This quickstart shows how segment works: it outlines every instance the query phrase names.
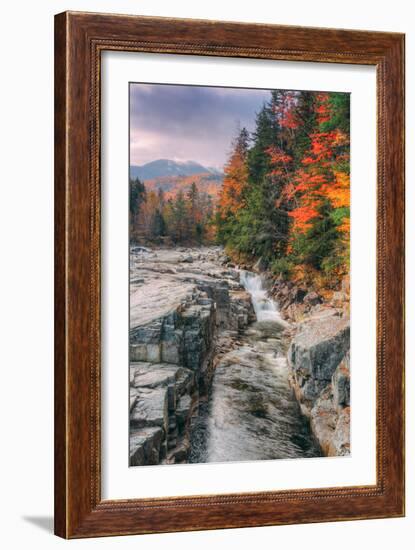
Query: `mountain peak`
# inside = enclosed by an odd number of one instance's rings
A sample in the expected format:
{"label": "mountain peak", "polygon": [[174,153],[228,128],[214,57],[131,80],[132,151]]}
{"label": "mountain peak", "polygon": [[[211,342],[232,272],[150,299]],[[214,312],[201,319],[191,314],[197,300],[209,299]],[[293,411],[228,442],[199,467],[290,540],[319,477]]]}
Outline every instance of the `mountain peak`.
{"label": "mountain peak", "polygon": [[215,168],[206,167],[195,161],[191,160],[182,161],[167,159],[158,159],[139,166],[135,165],[130,165],[130,178],[138,178],[143,181],[160,177],[173,176],[189,176],[194,174],[209,173],[217,175],[221,175],[221,171]]}

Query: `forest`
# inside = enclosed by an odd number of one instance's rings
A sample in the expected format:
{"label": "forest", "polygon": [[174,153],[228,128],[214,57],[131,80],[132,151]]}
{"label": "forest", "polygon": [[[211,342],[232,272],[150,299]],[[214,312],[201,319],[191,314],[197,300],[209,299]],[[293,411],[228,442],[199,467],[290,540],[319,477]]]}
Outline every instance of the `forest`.
{"label": "forest", "polygon": [[165,244],[169,245],[182,244],[199,245],[205,243],[213,243],[215,239],[214,214],[215,208],[212,196],[208,193],[199,191],[197,184],[194,180],[187,189],[178,191],[172,198],[171,193],[165,193],[162,189],[154,190],[149,189],[137,178],[130,181],[130,236],[132,242],[144,244]]}
{"label": "forest", "polygon": [[145,185],[137,179],[130,182],[130,220],[132,241],[157,239],[175,244],[196,244],[217,243],[223,245],[228,255],[238,263],[251,264],[260,258],[275,274],[288,278],[309,280],[327,287],[334,287],[349,268],[350,212],[350,96],[344,93],[323,93],[300,91],[274,90],[257,115],[255,130],[251,133],[244,128],[239,130],[234,140],[224,171],[223,186],[217,198],[199,190],[195,181],[185,192],[181,191],[166,200],[162,191],[146,191]]}

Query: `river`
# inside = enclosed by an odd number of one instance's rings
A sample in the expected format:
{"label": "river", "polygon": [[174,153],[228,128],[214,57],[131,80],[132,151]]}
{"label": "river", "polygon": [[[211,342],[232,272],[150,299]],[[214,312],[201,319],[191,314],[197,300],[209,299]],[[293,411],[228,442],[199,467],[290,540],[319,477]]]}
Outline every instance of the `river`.
{"label": "river", "polygon": [[245,461],[270,459],[301,458],[321,456],[321,451],[310,431],[308,422],[302,415],[290,384],[286,353],[289,342],[284,330],[288,325],[282,319],[274,302],[269,298],[261,276],[241,270],[239,280],[251,296],[257,320],[246,328],[237,340],[241,344],[223,357],[215,370],[208,400],[200,405],[199,415],[193,427],[191,438],[192,447],[189,461],[194,463],[209,462]]}

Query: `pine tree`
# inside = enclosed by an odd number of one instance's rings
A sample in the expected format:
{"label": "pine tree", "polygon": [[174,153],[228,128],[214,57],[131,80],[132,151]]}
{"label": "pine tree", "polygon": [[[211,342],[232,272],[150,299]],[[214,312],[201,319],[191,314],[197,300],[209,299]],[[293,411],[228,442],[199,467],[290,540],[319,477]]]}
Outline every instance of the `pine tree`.
{"label": "pine tree", "polygon": [[187,212],[186,221],[187,223],[186,232],[189,238],[192,240],[196,237],[196,224],[200,222],[199,209],[199,196],[197,186],[193,181],[186,196],[187,204]]}
{"label": "pine tree", "polygon": [[275,90],[257,115],[256,124],[251,140],[246,139],[243,160],[235,144],[225,169],[224,183],[216,219],[219,239],[231,253],[243,254],[253,260],[261,257],[278,267],[283,266],[285,272],[299,268],[304,273],[309,269],[316,270],[335,281],[348,269],[350,225],[350,102],[348,94]]}
{"label": "pine tree", "polygon": [[131,240],[136,241],[138,237],[140,226],[140,210],[142,206],[146,199],[146,192],[144,184],[137,178],[135,179],[129,179],[129,220]]}
{"label": "pine tree", "polygon": [[162,212],[158,209],[157,208],[153,216],[152,221],[151,232],[152,236],[157,237],[165,236],[167,230],[165,221]]}
{"label": "pine tree", "polygon": [[345,94],[317,93],[308,104],[312,106],[312,113],[308,120],[308,126],[303,124],[303,138],[300,142],[302,156],[301,161],[296,163],[296,170],[290,183],[284,187],[283,196],[290,205],[291,231],[290,241],[291,255],[295,263],[308,265],[338,279],[341,273],[348,269],[350,222],[349,224],[350,188],[349,165],[350,160],[349,145],[349,97]]}
{"label": "pine tree", "polygon": [[180,190],[177,195],[172,207],[172,226],[171,230],[173,239],[178,243],[184,242],[187,236],[186,234],[187,216],[186,201],[182,190]]}
{"label": "pine tree", "polygon": [[137,178],[133,180],[131,178],[129,183],[130,193],[130,202],[129,200],[130,214],[133,216],[138,213],[141,204],[145,198],[145,188],[143,183]]}
{"label": "pine tree", "polygon": [[286,145],[283,134],[281,109],[288,97],[284,91],[272,91],[270,101],[265,104],[257,116],[256,127],[253,136],[253,143],[248,155],[248,170],[249,174],[245,197],[247,211],[240,215],[245,226],[240,229],[240,250],[254,257],[260,257],[271,262],[275,257],[281,257],[286,251],[288,228],[288,218],[287,211],[278,202],[283,186],[281,179],[274,171],[271,152]]}

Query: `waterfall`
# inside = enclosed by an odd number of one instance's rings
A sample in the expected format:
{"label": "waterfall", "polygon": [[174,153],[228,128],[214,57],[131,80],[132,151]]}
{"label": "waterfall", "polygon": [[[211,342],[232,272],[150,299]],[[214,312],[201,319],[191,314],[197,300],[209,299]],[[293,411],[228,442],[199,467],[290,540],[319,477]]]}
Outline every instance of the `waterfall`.
{"label": "waterfall", "polygon": [[257,319],[257,321],[274,321],[286,325],[286,322],[281,317],[277,309],[275,302],[267,296],[267,291],[264,287],[261,275],[246,271],[241,271],[240,276],[240,282],[251,296],[254,309]]}

